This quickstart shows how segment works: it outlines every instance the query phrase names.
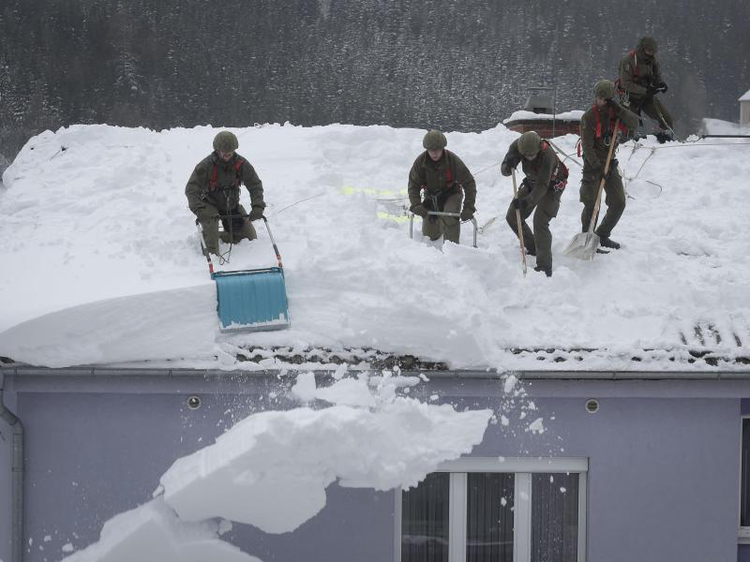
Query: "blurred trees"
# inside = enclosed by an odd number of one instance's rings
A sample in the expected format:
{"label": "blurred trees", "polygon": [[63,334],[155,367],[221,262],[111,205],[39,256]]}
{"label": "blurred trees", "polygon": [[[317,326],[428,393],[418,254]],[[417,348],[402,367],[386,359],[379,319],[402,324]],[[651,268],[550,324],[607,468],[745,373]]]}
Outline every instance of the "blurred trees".
{"label": "blurred trees", "polygon": [[662,68],[670,89],[665,101],[677,119],[679,132],[688,132],[704,116],[733,120],[737,118],[737,98],[750,87],[750,36],[745,27],[750,18],[750,3],[743,0],[726,0],[718,5],[678,0],[654,0],[636,9],[629,3],[586,0],[434,0],[428,3],[417,0],[226,0],[220,3],[204,0],[5,0],[0,11],[0,153],[10,158],[32,134],[74,123],[105,123],[158,129],[203,124],[242,126],[273,121],[315,126],[330,123],[377,124],[465,131],[491,128],[524,103],[530,85],[557,86],[558,110],[583,109],[591,102],[591,88],[600,77],[616,78],[618,60],[646,33],[659,39]]}

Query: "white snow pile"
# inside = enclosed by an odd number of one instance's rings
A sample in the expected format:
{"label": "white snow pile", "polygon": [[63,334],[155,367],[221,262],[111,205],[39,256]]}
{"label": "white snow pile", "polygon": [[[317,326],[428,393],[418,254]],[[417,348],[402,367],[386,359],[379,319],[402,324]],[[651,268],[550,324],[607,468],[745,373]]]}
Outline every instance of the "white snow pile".
{"label": "white snow pile", "polygon": [[300,375],[292,395],[311,400],[323,400],[334,405],[315,410],[309,407],[259,413],[246,418],[218,438],[214,444],[178,460],[162,477],[158,496],[149,503],[113,518],[104,525],[99,542],[65,559],[69,562],[110,562],[131,560],[188,561],[208,560],[223,562],[256,560],[218,538],[221,530],[227,530],[228,520],[255,526],[269,533],[291,532],[326,506],[326,488],[337,481],[340,486],[382,490],[414,486],[443,461],[459,458],[480,442],[493,414],[491,410],[456,411],[451,405],[432,405],[396,395],[397,386],[416,384],[417,380],[386,376],[380,378],[341,379],[329,387],[317,389],[313,373]]}
{"label": "white snow pile", "polygon": [[247,555],[236,547],[220,539],[220,523],[216,521],[207,521],[195,523],[181,521],[170,507],[165,504],[162,498],[158,498],[139,507],[116,516],[105,523],[102,529],[99,542],[64,559],[68,562],[130,562],[137,560],[167,562],[204,562],[208,560],[219,562],[260,562],[258,558]]}
{"label": "white snow pile", "polygon": [[552,120],[554,119],[564,121],[579,121],[584,113],[582,110],[576,110],[564,112],[556,114],[538,113],[527,110],[519,110],[512,113],[511,116],[503,120],[504,125],[515,121],[540,120]]}
{"label": "white snow pile", "polygon": [[[573,135],[555,139],[554,144],[569,155],[570,180],[557,217],[552,222],[553,278],[533,271],[534,259],[523,277],[518,242],[504,220],[512,195],[512,180],[499,175],[499,163],[516,134],[501,126],[479,133],[448,133],[449,147],[467,163],[478,181],[478,248],[471,248],[471,223],[462,225],[462,245],[425,243],[415,220],[415,240],[410,240],[405,193],[408,171],[422,148],[423,130],[384,127],[268,125],[236,129],[241,149],[264,182],[268,218],[284,261],[291,330],[230,336],[221,334],[215,310],[215,293],[183,190],[194,165],[209,153],[217,127],[157,131],[101,126],[72,126],[32,138],[4,174],[0,198],[0,357],[45,366],[105,365],[136,366],[143,364],[222,369],[283,368],[271,357],[261,365],[236,359],[242,349],[319,349],[344,352],[356,348],[445,362],[452,368],[543,369],[706,369],[705,362],[688,363],[696,350],[727,359],[726,369],[750,355],[750,262],[746,259],[750,218],[746,186],[750,171],[750,144],[728,139],[658,145],[651,139],[622,146],[617,154],[630,199],[612,237],[624,247],[586,262],[563,256],[564,248],[581,227],[578,191],[581,175]],[[225,269],[246,269],[276,265],[270,241],[261,221],[258,241],[237,244]],[[249,209],[249,196],[243,191],[242,201]]]}

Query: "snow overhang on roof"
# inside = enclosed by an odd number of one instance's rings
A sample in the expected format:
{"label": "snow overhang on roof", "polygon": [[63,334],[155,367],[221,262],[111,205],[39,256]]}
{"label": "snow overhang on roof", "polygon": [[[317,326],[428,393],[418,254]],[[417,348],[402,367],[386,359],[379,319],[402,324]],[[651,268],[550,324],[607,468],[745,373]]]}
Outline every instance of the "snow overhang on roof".
{"label": "snow overhang on roof", "polygon": [[738,101],[742,102],[749,101],[750,101],[750,90],[748,90],[744,95],[740,97]]}

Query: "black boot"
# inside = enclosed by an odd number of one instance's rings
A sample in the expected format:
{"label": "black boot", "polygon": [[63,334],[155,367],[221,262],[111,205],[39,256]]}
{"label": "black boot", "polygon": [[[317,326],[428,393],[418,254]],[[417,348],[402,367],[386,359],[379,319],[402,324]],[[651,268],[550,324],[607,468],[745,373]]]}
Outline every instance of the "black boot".
{"label": "black boot", "polygon": [[620,249],[620,244],[612,240],[611,238],[607,237],[601,237],[600,240],[600,245],[607,248],[616,249]]}
{"label": "black boot", "polygon": [[544,272],[547,277],[551,277],[552,275],[552,269],[550,268],[546,268],[539,266],[534,267],[534,271]]}

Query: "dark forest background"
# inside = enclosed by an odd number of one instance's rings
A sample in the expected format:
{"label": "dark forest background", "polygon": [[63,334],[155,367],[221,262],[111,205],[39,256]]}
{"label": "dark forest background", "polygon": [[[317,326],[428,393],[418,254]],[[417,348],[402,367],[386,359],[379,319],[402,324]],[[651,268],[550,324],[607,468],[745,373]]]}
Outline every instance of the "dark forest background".
{"label": "dark forest background", "polygon": [[157,0],[0,0],[0,166],[6,166],[29,137],[42,131],[76,123],[103,123],[159,129],[199,125],[242,126],[268,122],[319,125],[332,123],[375,124],[467,131],[490,129],[524,104],[530,86],[556,86],[558,112],[587,107],[594,82],[601,77],[616,78],[618,61],[644,33],[658,38],[663,74],[671,89],[663,99],[676,116],[678,133],[693,131],[704,116],[737,121],[739,96],[750,88],[750,3],[746,0],[647,0],[641,1],[571,0]]}

